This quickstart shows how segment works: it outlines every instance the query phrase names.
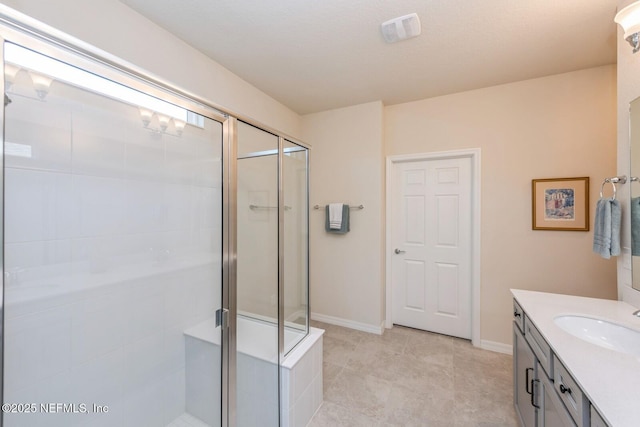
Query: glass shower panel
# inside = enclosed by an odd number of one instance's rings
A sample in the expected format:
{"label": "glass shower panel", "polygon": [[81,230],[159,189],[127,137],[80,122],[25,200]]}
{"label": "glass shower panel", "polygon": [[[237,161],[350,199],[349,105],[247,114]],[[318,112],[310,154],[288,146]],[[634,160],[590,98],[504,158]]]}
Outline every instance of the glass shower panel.
{"label": "glass shower panel", "polygon": [[143,93],[146,87],[140,82],[136,90],[5,42],[5,115],[4,146],[5,211],[4,236],[5,277],[4,284],[4,403],[33,404],[26,413],[24,408],[3,413],[3,426],[170,426],[189,421],[205,426],[221,426],[221,333],[212,319],[221,306],[222,278],[222,152],[223,128],[220,122],[189,113],[198,125],[188,123],[187,110]]}
{"label": "glass shower panel", "polygon": [[308,314],[308,166],[308,150],[285,139],[282,161],[284,202],[285,206],[284,219],[284,315],[285,322],[284,341],[284,353],[288,352],[307,335],[309,323]]}
{"label": "glass shower panel", "polygon": [[278,379],[279,375],[278,314],[278,152],[279,137],[243,122],[238,122],[237,135],[237,304],[238,311],[237,324],[237,427],[275,427],[279,425]]}

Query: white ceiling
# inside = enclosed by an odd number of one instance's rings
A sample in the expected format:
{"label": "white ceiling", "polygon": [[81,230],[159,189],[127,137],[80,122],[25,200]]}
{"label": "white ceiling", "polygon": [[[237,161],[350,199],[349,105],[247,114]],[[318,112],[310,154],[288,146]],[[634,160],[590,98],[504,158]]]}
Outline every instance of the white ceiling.
{"label": "white ceiling", "polygon": [[[379,100],[388,105],[608,64],[616,63],[616,26],[613,21],[617,0],[268,0],[120,0],[207,55],[236,74],[297,112],[303,114]],[[385,44],[380,31],[380,24],[384,21],[414,12],[418,13],[422,26],[422,36],[393,44]]]}

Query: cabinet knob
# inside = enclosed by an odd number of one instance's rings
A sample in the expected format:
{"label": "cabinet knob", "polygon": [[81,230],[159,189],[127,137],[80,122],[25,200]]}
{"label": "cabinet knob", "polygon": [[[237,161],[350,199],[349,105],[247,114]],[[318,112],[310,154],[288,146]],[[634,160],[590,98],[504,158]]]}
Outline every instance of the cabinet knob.
{"label": "cabinet knob", "polygon": [[517,311],[514,311],[514,317],[521,317],[521,313]]}
{"label": "cabinet knob", "polygon": [[571,394],[571,389],[567,387],[566,387],[562,384],[560,384],[559,388],[561,393],[563,394],[567,393]]}

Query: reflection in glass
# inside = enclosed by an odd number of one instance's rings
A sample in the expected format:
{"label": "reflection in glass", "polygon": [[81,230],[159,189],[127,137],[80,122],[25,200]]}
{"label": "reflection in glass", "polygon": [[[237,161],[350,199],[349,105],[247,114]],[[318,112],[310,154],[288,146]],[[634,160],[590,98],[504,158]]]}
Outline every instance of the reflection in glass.
{"label": "reflection in glass", "polygon": [[[201,116],[203,127],[185,126],[179,136],[169,125],[166,132],[155,132],[157,118],[151,116],[148,128],[142,123],[139,107],[147,104],[104,93],[90,85],[77,84],[55,73],[62,70],[89,73],[27,50],[29,58],[49,64],[43,70],[12,55],[6,79],[4,146],[5,198],[4,258],[5,270],[4,402],[60,403],[77,406],[47,414],[39,405],[37,413],[4,413],[3,426],[118,426],[131,425],[164,426],[194,416],[211,426],[221,425],[221,369],[220,332],[211,321],[221,304],[222,124]],[[185,113],[184,109],[99,77],[122,93],[133,93],[156,100],[155,111],[166,109]],[[18,47],[6,44],[8,55]]]}
{"label": "reflection in glass", "polygon": [[632,284],[634,289],[640,290],[640,183],[636,177],[640,176],[640,97],[630,103],[630,183],[630,195],[631,199],[630,206],[631,241],[632,265]]}

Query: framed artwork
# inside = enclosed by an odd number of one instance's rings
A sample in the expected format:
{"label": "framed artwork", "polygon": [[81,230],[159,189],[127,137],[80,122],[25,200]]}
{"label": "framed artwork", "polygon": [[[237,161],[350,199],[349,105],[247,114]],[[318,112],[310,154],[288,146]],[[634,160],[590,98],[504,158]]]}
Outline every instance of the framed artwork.
{"label": "framed artwork", "polygon": [[577,177],[575,178],[532,179],[532,230],[583,231],[589,231],[589,177]]}

